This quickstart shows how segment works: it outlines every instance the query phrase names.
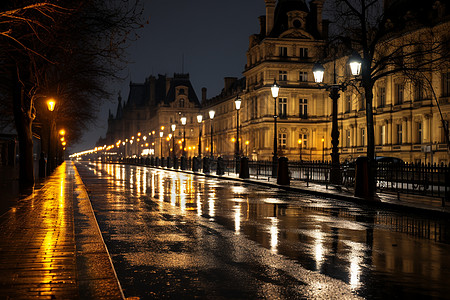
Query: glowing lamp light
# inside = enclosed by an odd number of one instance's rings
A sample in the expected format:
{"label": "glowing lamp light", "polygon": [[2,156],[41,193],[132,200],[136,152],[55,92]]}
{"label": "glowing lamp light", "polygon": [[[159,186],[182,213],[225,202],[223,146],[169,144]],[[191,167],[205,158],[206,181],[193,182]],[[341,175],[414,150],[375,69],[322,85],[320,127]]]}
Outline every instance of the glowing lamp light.
{"label": "glowing lamp light", "polygon": [[355,52],[350,56],[349,61],[349,63],[352,75],[354,76],[358,76],[360,75],[361,67],[362,61],[361,63],[361,58],[357,52]]}
{"label": "glowing lamp light", "polygon": [[53,110],[54,112],[55,105],[56,103],[54,99],[52,98],[50,98],[47,102],[47,106],[48,110],[52,112]]}
{"label": "glowing lamp light", "polygon": [[66,130],[62,129],[59,131],[59,135],[64,136],[65,135],[65,131]]}
{"label": "glowing lamp light", "polygon": [[239,97],[237,97],[235,101],[235,104],[236,110],[240,110],[242,101],[243,100]]}
{"label": "glowing lamp light", "polygon": [[275,79],[274,82],[274,83],[271,88],[272,97],[275,98],[277,98],[279,93],[280,86],[277,83]]}
{"label": "glowing lamp light", "polygon": [[213,119],[215,115],[215,111],[214,110],[210,110],[209,112],[209,116],[211,120]]}
{"label": "glowing lamp light", "polygon": [[313,68],[314,79],[316,83],[321,83],[323,82],[323,78],[325,69],[321,64],[317,63],[316,63]]}
{"label": "glowing lamp light", "polygon": [[197,121],[198,123],[202,123],[203,117],[200,113],[198,116],[197,114]]}

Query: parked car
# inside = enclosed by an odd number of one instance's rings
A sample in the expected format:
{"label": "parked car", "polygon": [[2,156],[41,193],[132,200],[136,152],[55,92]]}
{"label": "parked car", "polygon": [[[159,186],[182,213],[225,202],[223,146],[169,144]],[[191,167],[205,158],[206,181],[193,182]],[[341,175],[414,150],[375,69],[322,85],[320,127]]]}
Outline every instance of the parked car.
{"label": "parked car", "polygon": [[404,161],[402,159],[394,157],[380,156],[378,157],[376,157],[375,160],[377,163],[381,163],[392,164],[400,165],[404,164]]}

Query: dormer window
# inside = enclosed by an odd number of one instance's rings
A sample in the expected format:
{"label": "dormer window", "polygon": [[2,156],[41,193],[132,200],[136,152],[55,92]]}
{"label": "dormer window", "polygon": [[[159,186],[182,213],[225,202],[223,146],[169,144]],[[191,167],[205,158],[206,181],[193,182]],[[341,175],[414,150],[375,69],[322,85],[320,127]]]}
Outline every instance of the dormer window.
{"label": "dormer window", "polygon": [[298,19],[297,19],[293,21],[294,28],[300,29],[302,26],[302,24],[300,20]]}
{"label": "dormer window", "polygon": [[180,99],[180,107],[183,108],[185,107],[185,99]]}
{"label": "dormer window", "polygon": [[180,88],[178,92],[179,95],[184,95],[185,94],[185,90],[182,88]]}
{"label": "dormer window", "polygon": [[279,47],[279,51],[280,57],[287,57],[287,47]]}

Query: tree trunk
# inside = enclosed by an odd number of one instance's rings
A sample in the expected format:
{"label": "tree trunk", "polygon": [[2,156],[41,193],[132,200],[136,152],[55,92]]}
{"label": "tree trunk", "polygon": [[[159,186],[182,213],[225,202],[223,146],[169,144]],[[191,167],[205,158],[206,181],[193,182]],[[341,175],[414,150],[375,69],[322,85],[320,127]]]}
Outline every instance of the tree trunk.
{"label": "tree trunk", "polygon": [[32,101],[25,94],[22,86],[19,81],[18,75],[16,70],[13,70],[12,93],[13,109],[15,122],[19,143],[19,185],[23,188],[27,189],[34,186],[33,150],[32,129]]}
{"label": "tree trunk", "polygon": [[373,108],[373,85],[370,79],[365,79],[363,74],[363,84],[365,93],[366,109],[367,138],[367,148],[368,166],[369,170],[368,175],[368,197],[373,198],[375,194],[376,188],[376,173],[375,150],[375,136],[374,131]]}

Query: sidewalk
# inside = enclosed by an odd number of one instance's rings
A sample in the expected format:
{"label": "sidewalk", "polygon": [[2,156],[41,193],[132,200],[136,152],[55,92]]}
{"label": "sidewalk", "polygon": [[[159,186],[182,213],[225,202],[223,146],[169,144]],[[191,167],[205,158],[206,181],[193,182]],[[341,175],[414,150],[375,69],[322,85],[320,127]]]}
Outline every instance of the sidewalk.
{"label": "sidewalk", "polygon": [[87,193],[79,175],[71,162],[66,162],[59,166],[54,172],[33,195],[19,200],[16,205],[0,217],[0,299],[27,299],[31,298],[46,299],[123,299],[123,295],[108,253],[100,233]]}

